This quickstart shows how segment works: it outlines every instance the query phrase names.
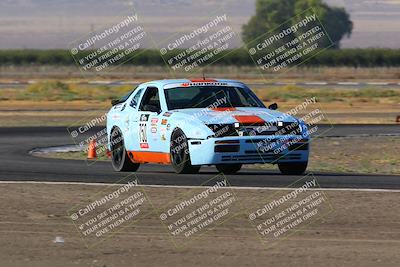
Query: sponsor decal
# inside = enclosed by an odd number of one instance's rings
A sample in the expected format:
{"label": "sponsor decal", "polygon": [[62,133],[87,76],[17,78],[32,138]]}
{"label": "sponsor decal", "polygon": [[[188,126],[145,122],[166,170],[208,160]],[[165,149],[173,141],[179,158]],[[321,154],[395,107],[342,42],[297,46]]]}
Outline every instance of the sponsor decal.
{"label": "sponsor decal", "polygon": [[158,118],[152,118],[151,121],[151,125],[153,126],[157,125],[158,121]]}
{"label": "sponsor decal", "polygon": [[161,136],[161,140],[164,141],[166,141],[166,138],[165,134],[162,134]]}
{"label": "sponsor decal", "polygon": [[140,121],[146,121],[147,122],[149,118],[149,114],[142,114],[140,117]]}
{"label": "sponsor decal", "polygon": [[140,147],[143,148],[148,148],[147,133],[147,123],[139,123],[139,139]]}
{"label": "sponsor decal", "polygon": [[114,110],[118,109],[123,105],[121,104],[116,104],[118,105],[114,106]]}
{"label": "sponsor decal", "polygon": [[140,143],[140,148],[143,149],[148,149],[149,148],[149,144],[147,143]]}
{"label": "sponsor decal", "polygon": [[157,134],[157,127],[151,127],[151,133],[155,134],[156,132]]}
{"label": "sponsor decal", "polygon": [[173,114],[170,112],[166,112],[162,115],[165,117],[169,117]]}
{"label": "sponsor decal", "polygon": [[217,82],[212,82],[202,81],[200,82],[196,82],[184,83],[180,86],[184,87],[199,86],[225,86],[229,85],[227,83]]}
{"label": "sponsor decal", "polygon": [[169,131],[171,127],[171,125],[169,123],[166,128],[167,131]]}
{"label": "sponsor decal", "polygon": [[126,107],[126,104],[124,104],[120,111],[124,111]]}
{"label": "sponsor decal", "polygon": [[162,119],[161,124],[163,125],[167,125],[168,121],[167,119]]}

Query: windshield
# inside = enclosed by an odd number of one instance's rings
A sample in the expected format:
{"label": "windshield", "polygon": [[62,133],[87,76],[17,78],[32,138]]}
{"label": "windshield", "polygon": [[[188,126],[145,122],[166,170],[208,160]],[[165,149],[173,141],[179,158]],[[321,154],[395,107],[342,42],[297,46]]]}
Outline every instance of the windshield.
{"label": "windshield", "polygon": [[192,87],[183,87],[168,89],[164,90],[167,104],[169,110],[192,108],[205,108],[240,107],[265,107],[259,99],[249,90],[244,88],[238,87],[205,86],[194,86]]}

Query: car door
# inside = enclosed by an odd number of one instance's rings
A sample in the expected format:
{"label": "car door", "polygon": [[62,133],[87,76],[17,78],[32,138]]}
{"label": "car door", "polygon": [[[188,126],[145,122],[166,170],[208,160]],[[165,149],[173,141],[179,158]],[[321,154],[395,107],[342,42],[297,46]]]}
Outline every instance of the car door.
{"label": "car door", "polygon": [[140,102],[138,109],[138,119],[137,123],[138,139],[137,138],[139,151],[146,151],[157,152],[161,151],[161,144],[158,131],[159,131],[159,127],[161,112],[161,108],[158,88],[154,86],[148,86]]}
{"label": "car door", "polygon": [[132,95],[128,100],[124,111],[123,124],[123,128],[125,133],[124,136],[125,148],[129,151],[134,151],[138,149],[138,144],[137,140],[138,133],[137,129],[138,127],[139,115],[138,111],[139,103],[145,89],[138,87]]}

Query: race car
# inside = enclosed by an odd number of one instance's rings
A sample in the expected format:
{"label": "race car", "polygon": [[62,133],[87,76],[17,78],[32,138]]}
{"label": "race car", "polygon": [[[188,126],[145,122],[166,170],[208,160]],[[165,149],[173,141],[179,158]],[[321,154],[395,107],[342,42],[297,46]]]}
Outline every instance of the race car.
{"label": "race car", "polygon": [[303,174],[307,168],[309,153],[309,136],[306,124],[302,121],[279,111],[276,102],[267,108],[263,103],[244,83],[232,80],[210,79],[195,80],[181,79],[179,80],[159,80],[141,84],[121,99],[112,100],[112,107],[107,114],[108,149],[111,151],[112,165],[115,171],[136,172],[142,163],[170,164],[177,173],[197,173],[203,165],[215,165],[218,171],[227,174],[233,174],[239,171],[243,164],[277,164],[282,174]]}

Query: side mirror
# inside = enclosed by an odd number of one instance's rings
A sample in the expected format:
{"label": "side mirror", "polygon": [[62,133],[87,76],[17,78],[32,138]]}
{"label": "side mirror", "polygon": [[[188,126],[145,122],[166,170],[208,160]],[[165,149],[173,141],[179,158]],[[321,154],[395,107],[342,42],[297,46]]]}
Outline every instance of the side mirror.
{"label": "side mirror", "polygon": [[111,102],[112,106],[114,106],[118,104],[119,104],[119,99],[112,99]]}
{"label": "side mirror", "polygon": [[274,103],[270,105],[269,104],[268,109],[274,110],[277,110],[278,108],[278,104],[276,103]]}

